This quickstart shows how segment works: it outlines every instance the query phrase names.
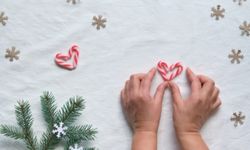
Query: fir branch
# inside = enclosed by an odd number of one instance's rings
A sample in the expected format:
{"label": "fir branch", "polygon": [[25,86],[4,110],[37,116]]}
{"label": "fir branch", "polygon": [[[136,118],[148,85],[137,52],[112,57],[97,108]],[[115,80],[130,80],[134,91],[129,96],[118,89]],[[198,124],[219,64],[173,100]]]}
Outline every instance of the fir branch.
{"label": "fir branch", "polygon": [[41,104],[42,108],[43,116],[47,124],[49,129],[52,130],[53,128],[53,126],[56,121],[56,110],[57,108],[55,104],[55,98],[52,93],[48,92],[44,92],[42,96],[40,97],[41,99]]}
{"label": "fir branch", "polygon": [[29,130],[29,128],[30,130],[33,123],[32,114],[31,116],[30,106],[28,102],[24,101],[18,101],[18,105],[16,106],[15,107],[16,110],[15,110],[17,122],[19,126],[23,129]]}
{"label": "fir branch", "polygon": [[54,134],[49,130],[50,131],[48,131],[42,135],[42,138],[40,144],[41,145],[40,148],[42,150],[53,150],[55,148],[56,144],[58,144],[60,141],[60,139],[56,138]]}
{"label": "fir branch", "polygon": [[96,132],[97,133],[96,129],[92,128],[92,126],[90,125],[85,125],[83,126],[72,126],[68,127],[67,133],[64,138],[67,143],[65,146],[65,150],[67,150],[70,146],[76,144],[74,143],[79,143],[83,141],[85,141],[94,140],[95,136]]}
{"label": "fir branch", "polygon": [[0,133],[11,138],[18,139],[23,139],[24,137],[22,132],[20,128],[14,126],[2,125],[0,127]]}
{"label": "fir branch", "polygon": [[82,111],[85,107],[84,103],[84,99],[81,97],[78,96],[70,98],[68,102],[62,107],[58,114],[58,120],[59,120],[65,124],[67,126],[73,123],[76,119],[76,117],[80,116],[81,115],[80,111]]}
{"label": "fir branch", "polygon": [[57,114],[56,110],[57,108],[55,104],[55,98],[52,93],[48,92],[44,92],[42,96],[40,97],[41,99],[42,110],[44,118],[48,126],[47,132],[42,135],[42,138],[40,144],[40,149],[43,150],[50,150],[54,149],[56,144],[58,144],[60,140],[55,137],[52,132],[53,128],[53,125],[56,123],[57,119]]}
{"label": "fir branch", "polygon": [[30,106],[28,102],[23,101],[19,101],[18,104],[18,106],[15,106],[16,110],[15,110],[17,122],[18,124],[22,129],[23,134],[25,143],[26,143],[28,149],[31,150],[36,150],[37,146],[37,141],[35,136],[34,138],[33,132],[31,128],[31,127],[33,123],[32,114],[31,116]]}
{"label": "fir branch", "polygon": [[72,126],[68,127],[67,133],[65,137],[69,139],[67,140],[74,142],[70,144],[78,143],[82,141],[87,141],[94,140],[95,138],[96,133],[97,133],[96,129],[92,128],[92,126],[90,125],[86,125],[82,126]]}
{"label": "fir branch", "polygon": [[[63,140],[66,144],[65,148],[69,148],[70,145],[84,141],[94,140],[95,136],[97,132],[95,128],[94,130],[91,125],[79,126],[72,126],[72,124],[76,119],[77,117],[81,115],[80,111],[82,111],[85,107],[83,98],[78,96],[70,98],[68,102],[62,107],[60,111],[56,112],[57,108],[55,104],[55,99],[51,92],[44,92],[41,98],[41,102],[43,115],[46,122],[48,126],[47,130],[42,136],[40,144],[38,148],[37,140],[36,135],[35,137],[31,128],[33,123],[33,120],[31,112],[29,103],[25,101],[19,101],[15,107],[16,119],[19,127],[3,125],[0,125],[0,133],[6,136],[16,139],[22,139],[26,144],[27,150],[36,150],[39,148],[39,150],[50,150],[54,149],[59,142]],[[57,138],[52,132],[54,124],[59,122],[63,122],[68,128],[66,135],[62,138]],[[95,148],[86,148],[83,150],[95,150]]]}

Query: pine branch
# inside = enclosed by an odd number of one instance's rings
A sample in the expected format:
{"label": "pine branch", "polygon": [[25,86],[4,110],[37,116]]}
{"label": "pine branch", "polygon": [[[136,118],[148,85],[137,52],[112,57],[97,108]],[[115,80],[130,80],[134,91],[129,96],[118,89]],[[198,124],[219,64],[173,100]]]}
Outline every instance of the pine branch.
{"label": "pine branch", "polygon": [[55,98],[52,93],[48,92],[44,92],[42,96],[41,97],[41,102],[43,115],[48,126],[47,132],[42,135],[42,138],[40,144],[40,149],[43,150],[52,150],[56,147],[54,146],[59,143],[59,139],[58,139],[52,134],[53,126],[57,121],[57,114],[56,110],[57,108],[55,104]]}
{"label": "pine branch", "polygon": [[75,121],[77,117],[81,115],[80,111],[82,111],[85,107],[84,103],[84,99],[81,97],[78,96],[70,98],[68,102],[62,107],[58,114],[58,120],[59,120],[65,124],[67,126],[71,124]]}
{"label": "pine branch", "polygon": [[22,101],[18,101],[18,105],[16,106],[15,107],[16,110],[15,110],[17,122],[19,126],[23,129],[29,130],[29,128],[30,130],[33,123],[32,115],[31,114],[30,110],[30,106],[28,102]]}
{"label": "pine branch", "polygon": [[44,92],[42,96],[40,97],[41,99],[41,104],[42,108],[43,116],[44,117],[49,129],[52,130],[53,128],[53,126],[56,121],[56,110],[57,108],[55,104],[55,98],[52,93],[48,92]]}
{"label": "pine branch", "polygon": [[5,125],[1,125],[0,128],[0,133],[11,138],[18,139],[23,139],[24,137],[22,132],[20,128],[12,126]]}
{"label": "pine branch", "polygon": [[72,126],[68,127],[67,133],[64,138],[67,143],[65,146],[65,149],[68,149],[69,147],[70,146],[76,144],[74,143],[79,143],[83,141],[87,141],[94,140],[95,136],[96,132],[97,133],[96,129],[93,129],[91,125],[85,125],[83,126]]}
{"label": "pine branch", "polygon": [[74,141],[74,143],[79,143],[81,141],[87,141],[94,140],[95,138],[96,133],[97,133],[96,129],[92,128],[92,126],[90,125],[85,125],[83,126],[72,126],[68,127],[67,133],[66,136],[69,140]]}
{"label": "pine branch", "polygon": [[31,127],[33,123],[32,114],[31,116],[30,106],[28,102],[23,101],[19,101],[18,104],[18,106],[15,106],[16,110],[15,110],[17,122],[18,124],[22,129],[23,134],[24,138],[26,144],[28,149],[31,150],[36,150],[37,146],[37,141],[35,136],[34,138],[33,132],[31,128]]}
{"label": "pine branch", "polygon": [[56,138],[51,131],[48,131],[42,135],[42,138],[40,144],[41,145],[40,148],[42,150],[53,150],[55,148],[56,144],[58,144],[60,141],[60,139]]}
{"label": "pine branch", "polygon": [[[91,125],[79,126],[72,126],[72,123],[82,114],[80,113],[85,107],[83,98],[78,96],[70,98],[68,102],[62,107],[60,111],[56,111],[57,109],[54,96],[49,92],[44,92],[41,98],[41,102],[43,115],[46,122],[48,126],[47,130],[42,136],[40,144],[38,148],[37,140],[36,136],[34,136],[32,128],[33,120],[31,112],[29,103],[25,101],[19,101],[15,108],[16,117],[17,123],[19,127],[4,125],[0,125],[0,133],[6,136],[16,139],[22,139],[26,144],[27,150],[36,150],[39,148],[39,150],[50,150],[54,149],[59,142],[63,140],[66,144],[65,148],[69,148],[70,145],[84,141],[94,140],[95,136],[97,132],[95,128],[94,130]],[[65,136],[61,138],[57,138],[52,132],[55,123],[60,123],[58,122],[63,122],[68,128]],[[95,148],[86,148],[83,150],[95,150]]]}

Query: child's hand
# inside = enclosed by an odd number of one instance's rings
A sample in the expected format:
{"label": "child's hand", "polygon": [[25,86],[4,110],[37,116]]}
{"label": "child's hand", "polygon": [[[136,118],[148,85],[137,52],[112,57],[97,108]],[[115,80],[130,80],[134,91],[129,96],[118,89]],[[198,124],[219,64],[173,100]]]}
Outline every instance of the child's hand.
{"label": "child's hand", "polygon": [[171,82],[170,83],[171,90],[172,92],[172,96],[174,100],[173,103],[173,110],[174,108],[173,114],[174,124],[177,135],[178,136],[186,135],[190,133],[192,134],[195,133],[199,133],[199,131],[205,122],[211,114],[213,112],[221,105],[221,101],[219,97],[219,90],[215,85],[214,81],[211,79],[205,76],[199,75],[201,76],[197,76],[189,69],[187,69],[187,78],[189,79],[191,86],[191,93],[190,95],[187,99],[183,100],[180,91],[178,87],[175,83]]}
{"label": "child's hand", "polygon": [[121,92],[121,101],[125,115],[126,115],[127,119],[131,126],[134,132],[139,132],[141,131],[157,133],[162,107],[162,101],[164,93],[165,90],[168,84],[169,83],[165,82],[159,85],[156,91],[154,96],[150,96],[150,89],[153,78],[156,72],[156,68],[152,68],[147,74],[139,74],[131,75],[130,79],[126,82],[126,84],[124,88]]}

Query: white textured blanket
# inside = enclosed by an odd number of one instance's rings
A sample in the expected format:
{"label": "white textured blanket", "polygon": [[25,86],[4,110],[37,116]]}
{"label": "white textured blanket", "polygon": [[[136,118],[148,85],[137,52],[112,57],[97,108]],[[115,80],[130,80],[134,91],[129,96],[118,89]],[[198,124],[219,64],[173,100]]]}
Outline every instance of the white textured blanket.
{"label": "white textured blanket", "polygon": [[[40,96],[45,90],[53,92],[57,100],[57,105],[62,106],[71,96],[78,95],[83,96],[87,103],[83,114],[77,124],[89,123],[98,129],[97,140],[92,144],[102,150],[129,150],[131,142],[131,133],[125,121],[121,110],[119,96],[121,89],[131,73],[146,72],[160,60],[164,60],[171,64],[179,61],[186,67],[192,68],[196,73],[207,75],[214,79],[221,90],[222,107],[204,126],[202,133],[211,150],[246,150],[250,148],[250,92],[249,88],[250,82],[250,36],[247,36],[247,25],[244,31],[239,28],[246,20],[246,26],[250,21],[250,0],[245,1],[237,0],[242,2],[241,6],[231,0],[212,0],[208,1],[184,0],[88,0],[76,1],[76,4],[67,3],[66,0],[0,0],[0,37],[0,102],[1,106],[0,113],[0,124],[16,124],[14,109],[17,100],[24,99],[30,102],[34,120],[34,129],[39,138],[45,129],[40,106]],[[159,132],[158,150],[179,150],[172,124],[172,106],[171,97],[169,91],[165,93],[162,117]],[[65,70],[55,65],[54,60],[55,54],[59,52],[66,53],[68,49],[74,42],[80,46],[80,56],[79,63],[76,69],[72,71]],[[0,150],[20,150],[25,148],[22,142],[18,142],[0,135]],[[189,95],[189,87],[184,71],[176,80],[184,96]],[[14,47],[20,51],[19,59],[12,62],[5,58],[6,49]],[[240,110],[245,117],[242,125],[234,126],[234,122],[229,121],[235,111],[237,114]],[[231,58],[227,58],[232,49],[241,50],[240,56],[244,55],[243,59],[239,58],[240,63],[231,63]],[[92,24],[92,17],[101,15],[108,21],[98,30]],[[218,21],[215,16],[211,18],[211,7],[217,9],[217,5],[221,5],[219,10],[225,9],[224,18],[219,15]],[[162,80],[158,73],[153,84],[152,93]]]}

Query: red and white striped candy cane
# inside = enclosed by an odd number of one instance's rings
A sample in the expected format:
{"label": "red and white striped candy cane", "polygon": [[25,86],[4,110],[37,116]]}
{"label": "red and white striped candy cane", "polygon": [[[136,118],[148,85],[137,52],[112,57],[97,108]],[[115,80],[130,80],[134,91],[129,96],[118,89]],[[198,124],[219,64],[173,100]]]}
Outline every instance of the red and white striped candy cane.
{"label": "red and white striped candy cane", "polygon": [[[173,79],[179,75],[180,75],[183,70],[183,67],[179,62],[175,64],[172,64],[170,67],[167,65],[168,64],[162,61],[159,61],[157,65],[157,69],[161,75],[164,80],[167,81],[173,80]],[[168,76],[167,74],[172,71],[174,71],[172,70],[176,69],[176,71],[172,73],[171,73],[169,77]]]}
{"label": "red and white striped candy cane", "polygon": [[[77,67],[79,56],[79,47],[76,45],[74,45],[69,49],[68,54],[64,54],[60,53],[56,54],[55,59],[56,64],[63,68],[71,70],[75,69]],[[66,62],[71,59],[72,57],[73,59],[72,63]]]}

